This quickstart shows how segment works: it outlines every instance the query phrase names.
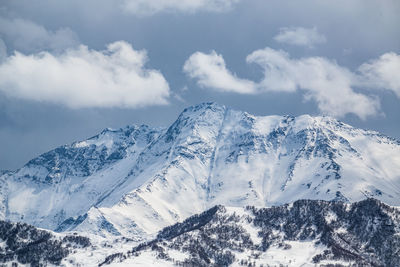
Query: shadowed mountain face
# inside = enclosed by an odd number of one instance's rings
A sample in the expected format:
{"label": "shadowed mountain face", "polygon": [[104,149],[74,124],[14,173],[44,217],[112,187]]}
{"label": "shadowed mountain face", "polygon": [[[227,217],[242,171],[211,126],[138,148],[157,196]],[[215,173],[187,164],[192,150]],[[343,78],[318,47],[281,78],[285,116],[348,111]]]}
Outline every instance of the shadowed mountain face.
{"label": "shadowed mountain face", "polygon": [[117,130],[108,129],[93,138],[57,148],[32,160],[19,170],[2,174],[0,178],[0,215],[3,219],[26,222],[36,226],[59,231],[73,230],[89,232],[105,236],[112,235],[128,236],[138,240],[147,239],[161,229],[219,204],[234,207],[252,206],[261,207],[288,203],[300,199],[341,200],[349,203],[372,197],[391,205],[400,205],[400,143],[379,133],[357,129],[328,117],[311,117],[307,115],[297,117],[281,116],[259,117],[212,103],[205,103],[185,109],[174,123],[168,129],[155,129],[145,126],[130,126]]}
{"label": "shadowed mountain face", "polygon": [[119,253],[108,256],[102,265],[119,263],[132,265],[153,260],[155,266],[168,266],[170,262],[178,266],[281,266],[312,266],[316,265],[321,266],[400,266],[400,256],[398,252],[400,248],[400,211],[374,199],[368,199],[351,204],[333,201],[300,200],[288,205],[276,206],[269,208],[257,208],[250,206],[243,208],[233,208],[221,206],[216,206],[198,215],[193,216],[180,223],[165,228],[159,232],[156,239],[142,244],[125,253]]}

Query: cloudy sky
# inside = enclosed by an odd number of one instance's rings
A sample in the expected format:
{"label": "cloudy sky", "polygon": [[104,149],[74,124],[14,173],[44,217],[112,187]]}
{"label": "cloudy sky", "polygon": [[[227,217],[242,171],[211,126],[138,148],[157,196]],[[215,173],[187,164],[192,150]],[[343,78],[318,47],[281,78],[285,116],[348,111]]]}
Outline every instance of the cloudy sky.
{"label": "cloudy sky", "polygon": [[0,3],[0,169],[16,169],[35,156],[61,145],[92,136],[107,127],[117,128],[130,124],[169,125],[185,107],[205,101],[213,101],[258,115],[298,115],[302,114],[329,115],[358,127],[376,130],[393,137],[400,138],[400,18],[400,1],[396,0],[278,0],[52,0],[13,0]]}

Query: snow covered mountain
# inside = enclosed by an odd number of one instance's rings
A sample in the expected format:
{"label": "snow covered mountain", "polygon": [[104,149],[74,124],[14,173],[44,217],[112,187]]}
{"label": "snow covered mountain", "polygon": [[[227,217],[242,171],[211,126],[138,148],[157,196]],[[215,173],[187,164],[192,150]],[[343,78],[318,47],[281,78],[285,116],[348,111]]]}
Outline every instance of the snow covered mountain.
{"label": "snow covered mountain", "polygon": [[82,142],[78,142],[57,148],[30,161],[22,168],[12,173],[6,173],[0,178],[2,199],[0,207],[0,213],[3,218],[13,221],[21,221],[45,228],[54,230],[65,220],[70,217],[86,213],[89,209],[97,204],[108,192],[118,185],[121,180],[125,179],[140,152],[157,136],[158,132],[146,126],[136,127],[129,126],[123,129],[115,130],[107,129],[98,135]]}
{"label": "snow covered mountain", "polygon": [[307,115],[297,117],[283,116],[271,116],[259,117],[212,103],[205,103],[185,109],[171,126],[165,129],[155,129],[145,126],[131,126],[117,130],[108,129],[88,140],[57,148],[32,160],[19,170],[3,174],[0,178],[0,218],[15,221],[21,221],[43,228],[59,231],[77,230],[106,236],[111,235],[127,236],[138,240],[150,238],[161,229],[214,206],[243,207],[247,205],[262,207],[287,203],[300,199],[341,200],[347,202],[353,202],[373,197],[391,205],[400,206],[400,142],[372,131],[357,129],[329,117],[311,117]]}

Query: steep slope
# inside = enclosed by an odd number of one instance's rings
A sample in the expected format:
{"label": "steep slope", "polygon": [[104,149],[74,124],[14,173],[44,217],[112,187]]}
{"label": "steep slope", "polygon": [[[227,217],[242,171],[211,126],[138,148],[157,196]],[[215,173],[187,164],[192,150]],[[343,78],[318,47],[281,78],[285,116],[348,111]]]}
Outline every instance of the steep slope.
{"label": "steep slope", "polygon": [[139,162],[146,162],[147,169],[138,164],[132,173],[140,180],[147,176],[148,181],[138,188],[136,183],[126,185],[113,193],[112,201],[122,194],[122,199],[115,204],[106,200],[97,207],[90,210],[86,219],[77,229],[88,230],[98,226],[106,220],[123,234],[128,234],[123,229],[134,229],[143,233],[153,233],[161,228],[218,204],[241,207],[247,205],[266,206],[291,202],[300,198],[332,200],[342,200],[351,202],[374,196],[392,205],[398,205],[400,194],[400,147],[398,142],[373,132],[356,129],[330,118],[303,116],[297,118],[273,116],[265,117],[257,117],[213,104],[206,104],[186,109],[173,125],[143,152]]}
{"label": "steep slope", "polygon": [[230,208],[222,206],[217,206],[203,213],[189,218],[183,222],[168,227],[159,232],[156,239],[139,245],[124,253],[118,253],[108,256],[102,265],[112,264],[114,266],[127,266],[274,266],[342,266],[400,266],[400,256],[398,252],[400,248],[400,211],[384,204],[373,198],[352,204],[311,200],[300,200],[288,205],[260,209],[250,206],[246,208]]}
{"label": "steep slope", "polygon": [[3,201],[2,212],[5,218],[15,221],[23,220],[34,225],[60,231],[74,230],[90,232],[103,235],[122,235],[134,238],[148,238],[162,228],[219,204],[236,207],[250,205],[262,207],[291,202],[301,198],[355,202],[371,196],[391,205],[400,205],[400,142],[371,131],[357,129],[328,117],[311,117],[307,115],[297,117],[283,116],[258,117],[211,103],[206,103],[185,109],[175,122],[167,129],[153,130],[145,126],[105,132],[92,139],[57,149],[32,161],[16,172],[3,175],[0,179]]}
{"label": "steep slope", "polygon": [[103,198],[126,177],[136,159],[143,149],[149,143],[158,136],[158,132],[146,126],[129,126],[123,129],[115,130],[107,129],[98,135],[86,140],[57,148],[30,161],[22,168],[14,172],[8,172],[0,178],[2,200],[0,206],[0,214],[4,218],[14,221],[21,221],[48,229],[55,229],[65,220],[70,217],[85,213],[91,207],[97,204]]}

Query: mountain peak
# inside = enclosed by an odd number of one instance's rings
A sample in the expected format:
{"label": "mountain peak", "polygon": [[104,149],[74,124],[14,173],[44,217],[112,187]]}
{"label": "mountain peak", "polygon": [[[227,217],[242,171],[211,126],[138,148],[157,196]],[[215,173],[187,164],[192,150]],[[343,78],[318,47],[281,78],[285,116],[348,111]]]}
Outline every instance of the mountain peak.
{"label": "mountain peak", "polygon": [[[152,233],[158,229],[217,204],[237,207],[249,205],[266,206],[290,202],[300,198],[328,200],[340,199],[351,203],[371,196],[392,205],[400,205],[400,188],[393,186],[399,182],[400,164],[400,144],[379,135],[352,127],[329,117],[294,116],[256,116],[211,102],[197,105],[186,108],[168,129],[157,130],[146,126],[128,126],[117,130],[107,129],[96,137],[53,150],[33,160],[21,169],[1,180],[4,197],[0,202],[0,214],[11,220],[23,217],[24,221],[42,227],[55,229],[64,222],[77,221],[72,218],[86,218],[84,222],[71,225],[80,229],[101,232],[118,232],[129,237],[139,232]],[[98,216],[86,216],[94,206],[98,211]],[[22,197],[30,200],[22,203],[18,200]]]}
{"label": "mountain peak", "polygon": [[209,110],[216,111],[220,110],[224,110],[227,108],[223,105],[221,105],[215,102],[204,102],[199,104],[193,105],[184,109],[182,113],[190,112],[194,112],[202,110],[202,111]]}

